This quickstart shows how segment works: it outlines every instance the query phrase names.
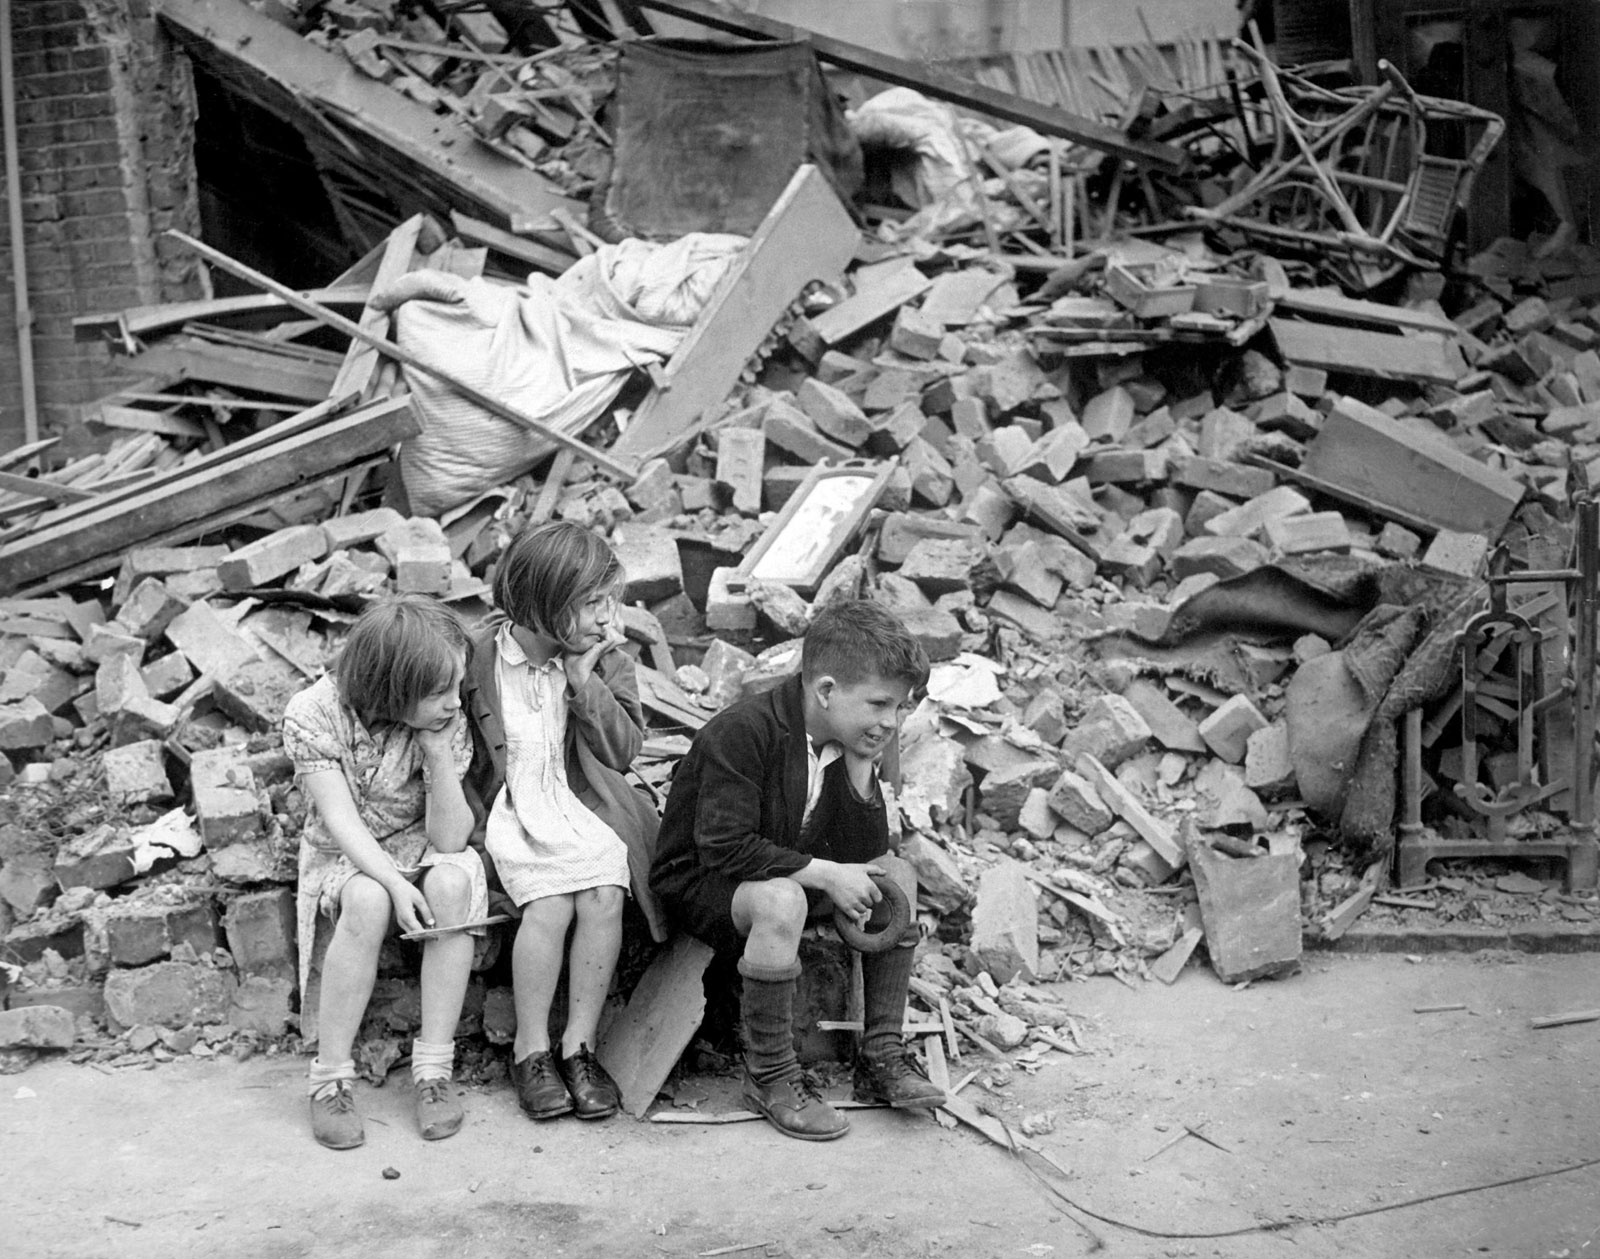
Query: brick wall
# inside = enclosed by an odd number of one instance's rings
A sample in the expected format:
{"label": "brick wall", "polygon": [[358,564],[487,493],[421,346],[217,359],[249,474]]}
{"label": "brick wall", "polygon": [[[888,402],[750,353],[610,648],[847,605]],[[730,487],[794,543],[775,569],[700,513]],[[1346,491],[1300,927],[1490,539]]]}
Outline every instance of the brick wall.
{"label": "brick wall", "polygon": [[[47,435],[78,419],[78,405],[117,389],[127,379],[107,347],[74,343],[71,321],[76,314],[204,296],[202,269],[157,235],[169,226],[199,234],[193,151],[194,104],[187,62],[161,35],[146,0],[14,0],[11,6],[25,252],[40,428]],[[0,216],[0,452],[22,444],[24,428],[13,282],[13,251],[8,216]]]}

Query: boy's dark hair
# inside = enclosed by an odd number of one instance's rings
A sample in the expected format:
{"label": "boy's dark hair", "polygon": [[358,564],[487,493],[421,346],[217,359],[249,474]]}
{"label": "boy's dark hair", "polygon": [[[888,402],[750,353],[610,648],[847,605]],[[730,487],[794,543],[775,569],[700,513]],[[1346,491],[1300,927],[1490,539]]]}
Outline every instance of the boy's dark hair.
{"label": "boy's dark hair", "polygon": [[493,591],[496,604],[515,624],[548,634],[564,644],[571,639],[579,606],[596,591],[618,585],[623,574],[619,560],[604,540],[596,533],[571,522],[551,521],[525,529],[514,538],[497,564]]}
{"label": "boy's dark hair", "polygon": [[913,690],[924,686],[931,670],[925,650],[900,620],[880,604],[865,600],[832,601],[817,612],[802,641],[802,676],[808,680],[828,674],[846,685],[874,676],[907,682]]}
{"label": "boy's dark hair", "polygon": [[372,605],[357,619],[333,668],[341,698],[368,723],[402,723],[420,701],[448,687],[457,665],[469,652],[469,639],[462,621],[453,610],[426,595],[402,594]]}

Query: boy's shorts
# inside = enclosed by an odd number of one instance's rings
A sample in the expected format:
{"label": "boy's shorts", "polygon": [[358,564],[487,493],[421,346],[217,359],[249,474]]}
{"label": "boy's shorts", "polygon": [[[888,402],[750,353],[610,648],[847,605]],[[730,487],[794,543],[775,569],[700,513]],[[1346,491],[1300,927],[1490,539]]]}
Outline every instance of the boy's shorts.
{"label": "boy's shorts", "polygon": [[[744,938],[735,927],[732,915],[732,901],[740,882],[715,872],[702,870],[687,885],[662,896],[676,925],[720,953],[739,954],[743,952]],[[807,925],[832,920],[833,900],[823,891],[806,888],[808,906]]]}

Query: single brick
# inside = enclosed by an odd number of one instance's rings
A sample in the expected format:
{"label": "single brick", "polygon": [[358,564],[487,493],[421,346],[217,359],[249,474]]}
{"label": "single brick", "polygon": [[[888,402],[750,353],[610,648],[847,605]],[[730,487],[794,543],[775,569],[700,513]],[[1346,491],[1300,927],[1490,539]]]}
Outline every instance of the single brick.
{"label": "single brick", "polygon": [[160,637],[174,618],[182,613],[188,605],[187,601],[174,596],[165,583],[158,578],[151,577],[141,580],[118,610],[113,627],[120,627],[133,636],[152,642]]}
{"label": "single brick", "polygon": [[217,567],[224,589],[234,591],[265,586],[294,571],[302,565],[322,558],[329,550],[328,538],[320,526],[307,524],[285,527],[232,551]]}
{"label": "single brick", "polygon": [[260,831],[260,809],[253,776],[240,748],[223,747],[193,753],[190,766],[190,778],[195,808],[202,837],[208,849],[217,849],[256,837]]}
{"label": "single brick", "polygon": [[166,771],[164,746],[160,740],[149,739],[136,741],[108,749],[101,757],[107,792],[114,799],[126,805],[170,800],[174,794]]}
{"label": "single brick", "polygon": [[1089,835],[1097,835],[1108,829],[1114,821],[1114,815],[1091,783],[1072,770],[1064,770],[1048,793],[1048,803],[1058,816],[1073,826]]}
{"label": "single brick", "polygon": [[824,435],[854,449],[859,449],[873,432],[873,426],[861,408],[838,388],[809,377],[802,381],[796,393],[796,405]]}
{"label": "single brick", "polygon": [[1004,859],[981,874],[976,900],[972,912],[971,947],[996,984],[1004,984],[1018,976],[1030,981],[1040,974],[1037,897],[1021,865],[1012,860]]}
{"label": "single brick", "polygon": [[1239,764],[1244,761],[1250,736],[1256,731],[1266,727],[1268,723],[1248,697],[1241,694],[1231,697],[1199,723],[1200,734],[1214,753],[1231,764]]}
{"label": "single brick", "polygon": [[223,924],[229,950],[238,968],[246,974],[294,978],[296,971],[296,926],[294,893],[290,889],[279,888],[240,895],[229,903],[224,913]]}
{"label": "single brick", "polygon": [[766,439],[759,429],[723,429],[718,436],[716,482],[728,491],[734,510],[747,515],[756,515],[762,510],[763,479]]}
{"label": "single brick", "polygon": [[612,547],[627,577],[622,600],[629,604],[640,602],[651,604],[675,595],[683,590],[683,572],[676,540],[672,533],[657,525],[647,523],[625,522],[616,527],[612,540]]}
{"label": "single brick", "polygon": [[143,1026],[161,1026],[177,1029],[193,1024],[221,1023],[227,1019],[231,998],[237,985],[233,973],[194,963],[167,961],[139,968],[111,971],[105,982],[105,1000],[109,1020],[119,1029]]}

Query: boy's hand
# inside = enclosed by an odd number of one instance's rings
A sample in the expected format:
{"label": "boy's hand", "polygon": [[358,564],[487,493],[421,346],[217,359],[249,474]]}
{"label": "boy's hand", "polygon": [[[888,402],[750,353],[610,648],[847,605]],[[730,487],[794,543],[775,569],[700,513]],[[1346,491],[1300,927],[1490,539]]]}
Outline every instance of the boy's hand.
{"label": "boy's hand", "polygon": [[883,894],[874,881],[873,876],[882,877],[887,873],[881,867],[871,864],[838,864],[826,889],[835,906],[860,925],[865,925],[875,904],[882,900]]}
{"label": "boy's hand", "polygon": [[569,684],[574,691],[582,689],[591,677],[598,662],[605,653],[625,643],[626,636],[619,622],[614,622],[607,627],[605,638],[582,653],[569,653],[564,656],[563,661]]}
{"label": "boy's hand", "polygon": [[403,934],[433,927],[435,923],[432,912],[421,889],[402,878],[397,877],[394,883],[388,888],[397,921]]}

